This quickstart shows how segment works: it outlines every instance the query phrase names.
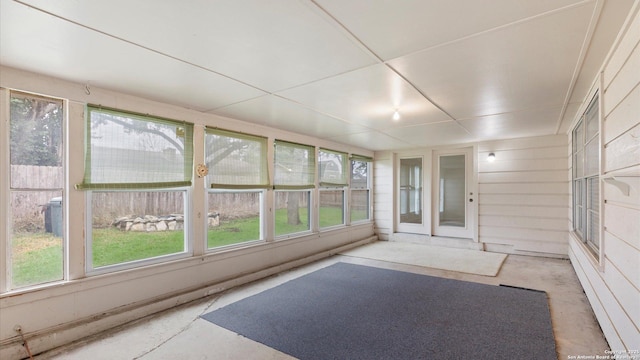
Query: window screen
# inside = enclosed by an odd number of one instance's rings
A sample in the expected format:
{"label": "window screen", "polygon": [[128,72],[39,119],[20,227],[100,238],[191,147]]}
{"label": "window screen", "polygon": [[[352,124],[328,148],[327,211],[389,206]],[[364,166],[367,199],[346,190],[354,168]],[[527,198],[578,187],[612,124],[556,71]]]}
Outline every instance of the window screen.
{"label": "window screen", "polygon": [[269,186],[269,179],[267,167],[267,138],[216,129],[207,129],[206,138],[206,163],[209,169],[208,182],[212,188],[230,189],[265,188]]}
{"label": "window screen", "polygon": [[176,121],[93,106],[88,106],[85,159],[85,173],[83,183],[75,187],[79,189],[143,189],[191,186],[193,162],[193,125]]}
{"label": "window screen", "polygon": [[347,185],[347,154],[345,153],[322,149],[320,149],[318,158],[319,164],[320,182],[320,186],[331,187],[335,187],[337,186],[342,187]]}
{"label": "window screen", "polygon": [[274,188],[279,189],[309,189],[315,187],[315,147],[276,140],[275,145],[275,155]]}

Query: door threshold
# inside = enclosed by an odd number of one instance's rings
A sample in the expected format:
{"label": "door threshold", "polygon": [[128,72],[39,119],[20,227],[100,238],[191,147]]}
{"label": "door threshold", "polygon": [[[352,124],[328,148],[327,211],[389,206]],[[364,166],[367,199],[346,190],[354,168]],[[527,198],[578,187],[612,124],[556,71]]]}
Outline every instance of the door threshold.
{"label": "door threshold", "polygon": [[432,236],[427,234],[399,233],[394,233],[389,236],[389,241],[396,242],[405,242],[452,248],[470,249],[483,251],[484,249],[482,243],[476,242],[472,239],[436,236]]}

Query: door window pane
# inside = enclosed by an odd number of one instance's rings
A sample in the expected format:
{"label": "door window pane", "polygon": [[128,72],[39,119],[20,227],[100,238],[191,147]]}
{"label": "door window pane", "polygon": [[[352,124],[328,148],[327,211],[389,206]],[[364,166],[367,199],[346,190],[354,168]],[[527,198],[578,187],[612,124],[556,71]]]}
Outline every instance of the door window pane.
{"label": "door window pane", "polygon": [[439,195],[439,202],[440,206],[439,213],[439,225],[444,226],[465,227],[466,209],[465,195],[466,191],[465,180],[465,155],[439,156],[439,184],[440,188]]}
{"label": "door window pane", "polygon": [[401,159],[400,164],[400,223],[422,224],[422,158],[409,158],[407,159]]}

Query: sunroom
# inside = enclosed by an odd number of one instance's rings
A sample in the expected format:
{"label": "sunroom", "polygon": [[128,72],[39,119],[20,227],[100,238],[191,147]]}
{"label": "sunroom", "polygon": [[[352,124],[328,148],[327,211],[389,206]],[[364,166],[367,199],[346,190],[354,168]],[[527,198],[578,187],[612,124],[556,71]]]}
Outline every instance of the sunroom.
{"label": "sunroom", "polygon": [[[153,314],[277,274],[326,261],[372,243],[420,245],[437,257],[452,249],[507,256],[506,271],[518,272],[518,265],[565,263],[561,276],[574,277],[600,340],[598,354],[636,354],[640,346],[640,229],[640,0],[489,1],[361,1],[305,0],[197,2],[0,0],[0,358],[19,359],[51,350]],[[584,355],[571,342],[590,341],[563,337],[565,330],[556,330],[557,357]],[[553,310],[552,322],[562,317]]]}

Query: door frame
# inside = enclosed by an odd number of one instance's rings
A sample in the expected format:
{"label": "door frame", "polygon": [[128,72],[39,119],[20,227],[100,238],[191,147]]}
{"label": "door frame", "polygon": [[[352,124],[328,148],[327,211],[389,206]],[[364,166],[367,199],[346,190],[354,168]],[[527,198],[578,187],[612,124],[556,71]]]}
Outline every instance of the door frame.
{"label": "door frame", "polygon": [[[432,236],[446,237],[465,238],[478,242],[478,203],[479,198],[477,190],[477,146],[470,146],[451,148],[433,149],[432,154],[431,183],[432,183],[431,192],[431,232]],[[448,228],[439,226],[439,187],[440,183],[439,178],[439,157],[449,155],[465,155],[465,175],[466,179],[465,192],[465,229]]]}

